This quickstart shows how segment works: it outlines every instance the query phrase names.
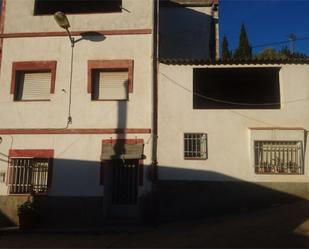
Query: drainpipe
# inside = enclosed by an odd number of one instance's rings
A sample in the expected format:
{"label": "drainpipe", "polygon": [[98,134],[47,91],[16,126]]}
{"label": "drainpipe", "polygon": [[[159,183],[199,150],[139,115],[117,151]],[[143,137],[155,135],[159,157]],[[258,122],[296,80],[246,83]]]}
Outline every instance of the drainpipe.
{"label": "drainpipe", "polygon": [[156,225],[158,220],[159,205],[158,190],[158,171],[157,152],[158,130],[158,68],[159,64],[158,60],[159,52],[158,46],[159,44],[158,40],[159,34],[159,0],[154,0],[153,5],[154,3],[153,22],[153,77],[152,81],[153,83],[153,89],[152,87],[153,95],[152,104],[153,108],[152,113],[152,131],[153,135],[152,144],[152,173],[153,171],[152,178],[152,187],[153,205],[154,225]]}
{"label": "drainpipe", "polygon": [[219,2],[219,0],[213,0],[211,8],[211,31],[212,29],[211,36],[211,44],[210,42],[211,48],[210,46],[211,55],[210,57],[212,61],[215,61],[220,59],[220,52],[219,33],[219,23],[218,12],[219,6],[218,8]]}

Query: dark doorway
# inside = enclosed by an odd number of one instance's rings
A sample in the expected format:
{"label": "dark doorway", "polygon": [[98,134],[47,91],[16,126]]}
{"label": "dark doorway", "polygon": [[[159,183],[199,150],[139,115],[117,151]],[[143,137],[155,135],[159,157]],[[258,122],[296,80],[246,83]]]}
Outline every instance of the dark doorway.
{"label": "dark doorway", "polygon": [[105,191],[104,195],[106,199],[108,207],[107,216],[108,219],[123,219],[137,220],[138,216],[138,174],[139,160],[132,159],[128,160],[114,159],[110,161],[106,174],[108,179],[106,179],[107,183],[105,186]]}

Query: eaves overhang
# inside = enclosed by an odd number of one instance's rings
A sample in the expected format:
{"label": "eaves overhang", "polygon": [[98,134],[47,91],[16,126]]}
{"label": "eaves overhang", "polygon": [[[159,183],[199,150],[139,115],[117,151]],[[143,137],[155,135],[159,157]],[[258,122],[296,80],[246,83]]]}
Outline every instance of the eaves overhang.
{"label": "eaves overhang", "polygon": [[170,65],[260,65],[269,64],[267,65],[276,64],[282,64],[280,65],[289,64],[304,64],[309,65],[309,58],[300,58],[278,59],[266,59],[260,60],[262,59],[241,60],[237,59],[237,60],[233,59],[229,60],[216,60],[216,61],[201,59],[192,59],[178,58],[180,59],[174,58],[160,58],[160,63]]}
{"label": "eaves overhang", "polygon": [[195,7],[209,7],[214,5],[218,5],[218,0],[160,0],[160,6],[165,7],[171,6],[175,6],[180,5],[178,6]]}

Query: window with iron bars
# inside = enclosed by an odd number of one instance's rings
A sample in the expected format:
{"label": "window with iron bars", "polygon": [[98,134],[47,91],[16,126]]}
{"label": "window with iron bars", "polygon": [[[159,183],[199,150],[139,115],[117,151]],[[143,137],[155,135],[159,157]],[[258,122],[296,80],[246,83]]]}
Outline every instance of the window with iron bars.
{"label": "window with iron bars", "polygon": [[207,159],[208,155],[207,150],[207,134],[201,133],[185,133],[184,136],[184,157],[185,159],[198,160],[203,160]]}
{"label": "window with iron bars", "polygon": [[304,174],[303,148],[301,141],[254,141],[255,167],[255,173],[260,174]]}
{"label": "window with iron bars", "polygon": [[49,179],[49,171],[51,167],[51,162],[52,162],[50,158],[11,158],[9,168],[9,190],[10,194],[47,194]]}

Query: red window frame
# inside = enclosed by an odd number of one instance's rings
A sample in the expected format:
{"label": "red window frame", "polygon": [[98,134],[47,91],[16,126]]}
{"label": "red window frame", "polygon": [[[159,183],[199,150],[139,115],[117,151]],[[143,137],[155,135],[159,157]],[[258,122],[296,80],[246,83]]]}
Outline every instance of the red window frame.
{"label": "red window frame", "polygon": [[[56,71],[57,61],[24,61],[22,62],[13,62],[12,67],[12,74],[11,81],[10,94],[15,95],[16,87],[17,83],[16,81],[16,77],[18,72],[51,72],[51,76],[50,93],[54,95],[55,89]],[[26,100],[29,101],[37,101],[35,100]],[[17,100],[20,101],[26,101],[24,100]],[[41,101],[43,100],[38,100]]]}
{"label": "red window frame", "polygon": [[120,71],[127,70],[128,72],[128,91],[129,93],[133,93],[133,84],[134,64],[134,60],[89,60],[88,63],[88,73],[87,92],[92,95],[93,87],[93,78],[94,74],[92,73],[96,70],[109,71],[113,71],[122,70]]}

